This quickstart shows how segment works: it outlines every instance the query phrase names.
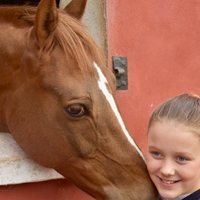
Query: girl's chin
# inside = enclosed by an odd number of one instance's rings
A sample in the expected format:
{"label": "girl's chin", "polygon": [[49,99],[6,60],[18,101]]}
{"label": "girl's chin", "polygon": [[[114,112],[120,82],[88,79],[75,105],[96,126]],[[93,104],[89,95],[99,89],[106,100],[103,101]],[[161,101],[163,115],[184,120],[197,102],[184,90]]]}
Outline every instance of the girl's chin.
{"label": "girl's chin", "polygon": [[161,196],[161,199],[164,200],[176,200],[176,197],[172,198],[174,197],[165,196]]}
{"label": "girl's chin", "polygon": [[175,200],[176,199],[178,195],[168,193],[164,192],[159,192],[159,193],[163,200]]}

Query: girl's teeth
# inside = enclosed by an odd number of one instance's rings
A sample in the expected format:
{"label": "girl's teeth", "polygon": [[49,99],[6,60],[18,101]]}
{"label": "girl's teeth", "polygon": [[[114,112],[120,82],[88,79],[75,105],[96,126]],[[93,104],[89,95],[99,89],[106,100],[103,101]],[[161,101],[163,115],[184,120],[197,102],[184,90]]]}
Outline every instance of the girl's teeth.
{"label": "girl's teeth", "polygon": [[161,179],[162,182],[166,184],[172,184],[176,182],[177,181],[167,180]]}
{"label": "girl's teeth", "polygon": [[170,181],[164,180],[162,181],[169,184],[171,184],[175,181]]}

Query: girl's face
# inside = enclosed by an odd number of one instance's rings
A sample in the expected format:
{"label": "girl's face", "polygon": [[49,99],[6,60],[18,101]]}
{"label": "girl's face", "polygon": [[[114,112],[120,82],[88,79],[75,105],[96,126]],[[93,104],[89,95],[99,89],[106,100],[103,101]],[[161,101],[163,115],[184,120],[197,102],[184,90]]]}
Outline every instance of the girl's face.
{"label": "girl's face", "polygon": [[200,138],[196,132],[195,134],[195,130],[180,123],[170,120],[164,120],[162,121],[154,122],[150,128],[148,134],[148,143],[147,164],[148,170],[151,178],[158,190],[158,191],[163,198],[172,200],[181,195],[191,193],[195,191],[200,188]]}

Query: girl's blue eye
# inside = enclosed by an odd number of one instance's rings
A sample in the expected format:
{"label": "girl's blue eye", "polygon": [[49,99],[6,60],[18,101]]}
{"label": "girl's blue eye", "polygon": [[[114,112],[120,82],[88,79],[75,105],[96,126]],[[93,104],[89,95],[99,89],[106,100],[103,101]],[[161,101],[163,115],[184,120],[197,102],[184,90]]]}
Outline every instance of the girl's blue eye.
{"label": "girl's blue eye", "polygon": [[177,156],[176,160],[178,161],[176,162],[183,163],[184,163],[189,160],[189,159],[183,156]]}
{"label": "girl's blue eye", "polygon": [[152,151],[149,153],[153,156],[152,157],[159,159],[157,158],[161,158],[161,153],[157,151]]}

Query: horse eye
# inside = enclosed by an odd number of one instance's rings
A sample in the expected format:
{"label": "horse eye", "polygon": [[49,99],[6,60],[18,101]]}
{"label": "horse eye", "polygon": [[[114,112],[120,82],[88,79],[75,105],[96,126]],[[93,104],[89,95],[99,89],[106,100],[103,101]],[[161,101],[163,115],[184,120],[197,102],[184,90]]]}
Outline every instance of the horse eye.
{"label": "horse eye", "polygon": [[79,118],[77,117],[81,117],[85,115],[86,115],[87,112],[86,111],[85,107],[81,104],[72,104],[65,108],[65,110],[71,117],[75,117]]}

